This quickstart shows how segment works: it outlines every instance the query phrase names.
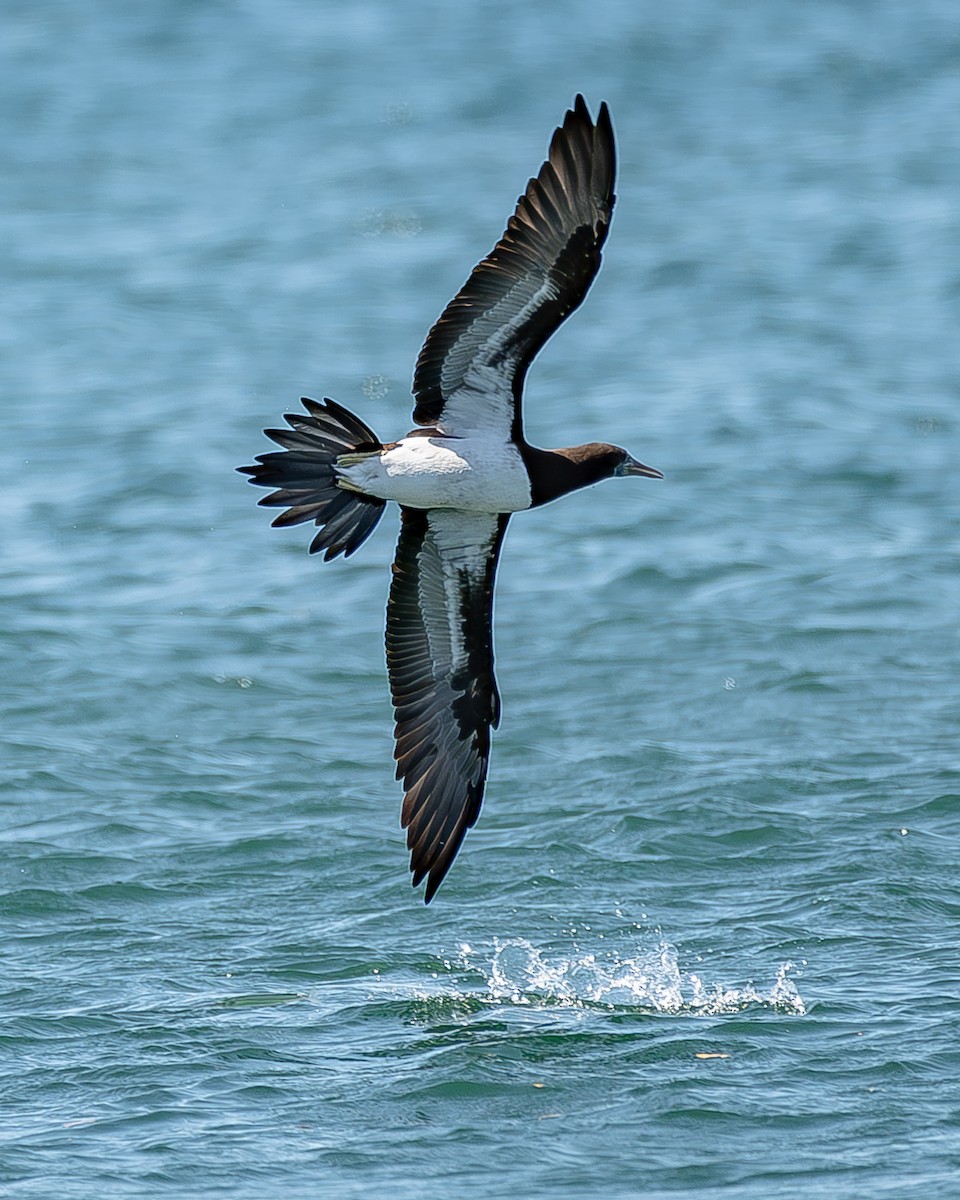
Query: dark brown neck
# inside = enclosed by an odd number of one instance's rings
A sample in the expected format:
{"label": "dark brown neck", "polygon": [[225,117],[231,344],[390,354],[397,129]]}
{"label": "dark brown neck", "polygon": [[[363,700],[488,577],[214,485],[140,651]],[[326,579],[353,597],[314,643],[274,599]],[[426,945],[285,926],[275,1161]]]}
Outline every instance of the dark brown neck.
{"label": "dark brown neck", "polygon": [[537,449],[524,443],[519,447],[531,481],[532,507],[537,507],[569,493],[597,482],[610,476],[614,467],[609,451],[615,451],[614,447],[596,443],[582,446],[551,450]]}

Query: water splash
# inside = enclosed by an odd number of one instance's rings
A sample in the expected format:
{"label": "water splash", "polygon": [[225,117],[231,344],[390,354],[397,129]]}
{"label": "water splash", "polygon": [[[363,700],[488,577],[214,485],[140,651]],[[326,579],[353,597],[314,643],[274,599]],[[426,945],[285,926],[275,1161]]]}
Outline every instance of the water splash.
{"label": "water splash", "polygon": [[699,974],[682,972],[677,949],[663,940],[654,949],[625,956],[616,952],[590,953],[575,949],[571,955],[552,957],[523,938],[496,939],[484,949],[475,950],[468,945],[461,945],[456,966],[484,977],[491,999],[514,1004],[546,1004],[584,1007],[598,1005],[614,1008],[634,1008],[653,1012],[707,1015],[734,1013],[756,1005],[782,1013],[805,1014],[806,1006],[789,974],[795,968],[791,962],[782,963],[771,986],[763,991],[751,983],[735,987],[705,982]]}

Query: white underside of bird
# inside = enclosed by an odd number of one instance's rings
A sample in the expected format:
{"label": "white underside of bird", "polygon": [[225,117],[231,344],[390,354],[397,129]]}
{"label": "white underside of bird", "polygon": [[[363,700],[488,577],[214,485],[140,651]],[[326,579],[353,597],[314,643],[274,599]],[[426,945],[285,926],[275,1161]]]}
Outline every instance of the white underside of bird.
{"label": "white underside of bird", "polygon": [[335,468],[339,487],[420,509],[447,508],[471,512],[508,513],[529,509],[532,501],[528,471],[515,445],[500,438],[473,436],[455,438],[422,436],[406,437],[386,450],[342,455],[336,461]]}

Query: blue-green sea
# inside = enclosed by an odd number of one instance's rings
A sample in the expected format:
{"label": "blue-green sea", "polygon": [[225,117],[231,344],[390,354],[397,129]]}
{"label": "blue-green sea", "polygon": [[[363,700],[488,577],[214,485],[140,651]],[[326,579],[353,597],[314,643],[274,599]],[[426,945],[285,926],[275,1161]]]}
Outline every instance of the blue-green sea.
{"label": "blue-green sea", "polygon": [[[4,0],[0,24],[0,1196],[26,1200],[141,1198],[731,1200],[955,1200],[960,1190],[960,20],[956,0],[621,0],[475,3],[301,0]],[[611,105],[620,156],[617,210],[597,284],[529,374],[525,424],[535,445],[613,440],[666,478],[610,482],[511,521],[498,580],[495,633],[503,712],[483,815],[430,907],[409,886],[382,640],[395,513],[350,562],[310,559],[304,529],[275,530],[236,468],[270,447],[261,434],[304,396],[336,398],[389,440],[411,428],[411,370],[426,329],[495,239],[576,92]]]}

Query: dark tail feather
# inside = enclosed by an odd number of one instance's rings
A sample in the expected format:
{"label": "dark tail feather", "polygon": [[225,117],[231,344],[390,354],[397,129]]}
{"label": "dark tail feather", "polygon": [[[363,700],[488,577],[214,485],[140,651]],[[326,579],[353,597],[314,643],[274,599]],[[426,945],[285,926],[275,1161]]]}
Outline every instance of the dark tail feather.
{"label": "dark tail feather", "polygon": [[264,432],[284,450],[256,456],[256,465],[236,468],[249,476],[252,484],[278,489],[258,502],[266,506],[283,506],[286,510],[271,523],[275,526],[289,526],[312,520],[321,528],[309,547],[311,554],[323,550],[325,562],[342,553],[348,557],[366,540],[378,522],[385,506],[382,500],[341,489],[336,483],[335,460],[342,454],[380,450],[382,445],[373,432],[358,418],[329,398],[320,403],[303,397],[306,414],[285,414],[289,429],[269,429]]}

